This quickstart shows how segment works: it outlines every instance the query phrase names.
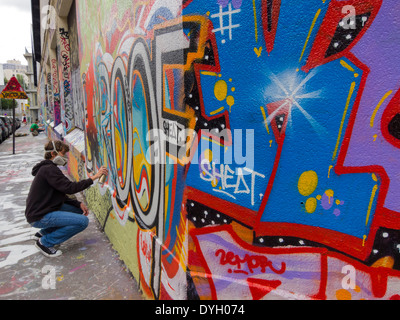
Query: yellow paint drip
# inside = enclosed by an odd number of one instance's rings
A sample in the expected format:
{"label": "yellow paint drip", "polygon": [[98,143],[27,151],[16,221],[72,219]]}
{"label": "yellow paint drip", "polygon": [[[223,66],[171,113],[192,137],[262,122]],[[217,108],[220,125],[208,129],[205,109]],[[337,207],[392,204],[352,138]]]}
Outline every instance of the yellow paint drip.
{"label": "yellow paint drip", "polygon": [[335,148],[333,154],[332,161],[335,159],[338,151],[342,133],[343,128],[347,113],[351,100],[353,94],[355,90],[356,84],[356,82],[352,82],[347,99],[345,108],[343,114],[339,131]]}
{"label": "yellow paint drip", "polygon": [[224,110],[224,107],[221,107],[217,109],[209,113],[212,115],[216,114]]}
{"label": "yellow paint drip", "polygon": [[228,96],[226,99],[227,103],[230,107],[234,104],[235,100],[234,100],[233,96]]}
{"label": "yellow paint drip", "polygon": [[331,203],[331,199],[334,195],[334,191],[330,189],[329,189],[325,191],[326,196],[327,194],[329,204]]}
{"label": "yellow paint drip", "polygon": [[308,43],[315,25],[317,21],[319,14],[320,16],[321,10],[322,9],[318,9],[318,10],[315,15],[310,28],[304,45],[301,54],[299,61],[299,63],[302,59],[306,49]]}
{"label": "yellow paint drip", "polygon": [[228,91],[228,88],[226,83],[224,80],[221,80],[217,81],[214,87],[214,94],[217,99],[217,100],[221,101],[225,99]]}
{"label": "yellow paint drip", "polygon": [[264,108],[261,106],[260,108],[264,119],[264,123],[268,134],[270,134],[267,122],[267,119]]}
{"label": "yellow paint drip", "polygon": [[307,200],[305,204],[305,208],[308,213],[312,213],[316,210],[317,204],[317,200],[314,198],[311,198],[307,199]]}
{"label": "yellow paint drip", "polygon": [[229,106],[229,112],[231,112],[231,108],[234,104],[234,102],[235,102],[233,97],[232,96],[228,96],[226,100],[226,101]]}
{"label": "yellow paint drip", "polygon": [[330,165],[328,171],[328,179],[330,176],[330,172],[333,167],[334,166]]}
{"label": "yellow paint drip", "polygon": [[334,193],[334,191],[330,189],[329,189],[325,191],[326,195],[329,197],[333,197]]}
{"label": "yellow paint drip", "polygon": [[348,63],[343,60],[340,60],[340,64],[344,67],[350,71],[354,72],[355,71],[354,68],[351,67]]}
{"label": "yellow paint drip", "polygon": [[393,91],[391,90],[385,94],[379,102],[375,109],[374,110],[372,115],[370,119],[370,127],[372,128],[374,125],[374,120],[378,111],[386,99],[391,95]]}
{"label": "yellow paint drip", "polygon": [[374,185],[374,187],[373,187],[370,200],[367,213],[365,225],[368,225],[369,218],[372,207],[373,201],[375,197],[376,192],[378,188],[378,185]]}
{"label": "yellow paint drip", "polygon": [[316,172],[312,170],[308,171],[306,171],[302,173],[298,181],[298,189],[300,194],[304,196],[308,196],[312,194],[315,190],[318,184],[318,176]]}

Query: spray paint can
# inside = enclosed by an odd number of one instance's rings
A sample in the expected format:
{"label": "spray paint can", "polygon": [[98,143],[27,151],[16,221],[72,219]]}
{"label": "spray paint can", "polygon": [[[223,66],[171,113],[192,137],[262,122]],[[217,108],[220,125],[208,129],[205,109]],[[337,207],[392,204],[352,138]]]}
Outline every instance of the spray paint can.
{"label": "spray paint can", "polygon": [[104,174],[99,178],[99,184],[103,185],[105,181],[107,176]]}

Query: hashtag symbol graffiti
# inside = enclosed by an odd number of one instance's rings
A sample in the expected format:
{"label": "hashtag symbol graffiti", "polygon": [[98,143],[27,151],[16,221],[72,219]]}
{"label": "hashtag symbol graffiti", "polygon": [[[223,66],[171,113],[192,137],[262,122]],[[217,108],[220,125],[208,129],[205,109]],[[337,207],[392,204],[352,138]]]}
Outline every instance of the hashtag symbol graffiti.
{"label": "hashtag symbol graffiti", "polygon": [[[211,15],[211,18],[215,18],[219,20],[219,27],[215,29],[211,30],[215,33],[219,31],[223,37],[225,35],[225,31],[228,31],[229,39],[230,40],[232,40],[232,29],[240,27],[240,24],[232,24],[232,19],[233,15],[238,13],[242,11],[239,9],[232,10],[232,6],[233,5],[229,4],[227,11],[223,11],[223,7],[219,5],[219,12]],[[224,17],[227,16],[228,18],[228,24],[224,26]],[[223,39],[221,43],[225,43],[225,39]]]}

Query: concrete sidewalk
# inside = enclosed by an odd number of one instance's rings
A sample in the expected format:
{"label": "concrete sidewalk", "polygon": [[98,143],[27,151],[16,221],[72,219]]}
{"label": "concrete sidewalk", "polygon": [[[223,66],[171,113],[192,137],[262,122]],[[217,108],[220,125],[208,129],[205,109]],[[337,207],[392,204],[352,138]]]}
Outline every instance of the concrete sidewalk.
{"label": "concrete sidewalk", "polygon": [[[101,227],[92,213],[88,215],[90,222],[87,229],[59,246],[63,253],[59,258],[48,258],[42,255],[36,248],[32,236],[38,230],[31,227],[25,220],[25,202],[32,180],[31,169],[35,164],[43,159],[44,145],[48,138],[43,132],[36,137],[29,134],[29,125],[20,127],[16,133],[22,135],[15,138],[15,154],[13,154],[13,147],[12,136],[0,145],[0,300],[48,300],[52,299],[67,300],[139,300],[143,299],[137,288],[137,282],[133,279],[108,240],[107,236],[101,231]],[[82,200],[81,195],[77,195],[78,199]]]}

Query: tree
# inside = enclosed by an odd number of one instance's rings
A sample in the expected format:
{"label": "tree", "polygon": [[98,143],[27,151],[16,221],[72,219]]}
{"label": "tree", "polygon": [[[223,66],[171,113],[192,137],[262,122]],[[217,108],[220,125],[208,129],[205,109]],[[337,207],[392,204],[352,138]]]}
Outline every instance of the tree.
{"label": "tree", "polygon": [[2,97],[0,104],[2,109],[12,109],[14,106],[14,100],[10,99],[3,99]]}
{"label": "tree", "polygon": [[16,77],[18,81],[24,90],[26,90],[26,82],[25,84],[24,78],[21,74],[17,74]]}

